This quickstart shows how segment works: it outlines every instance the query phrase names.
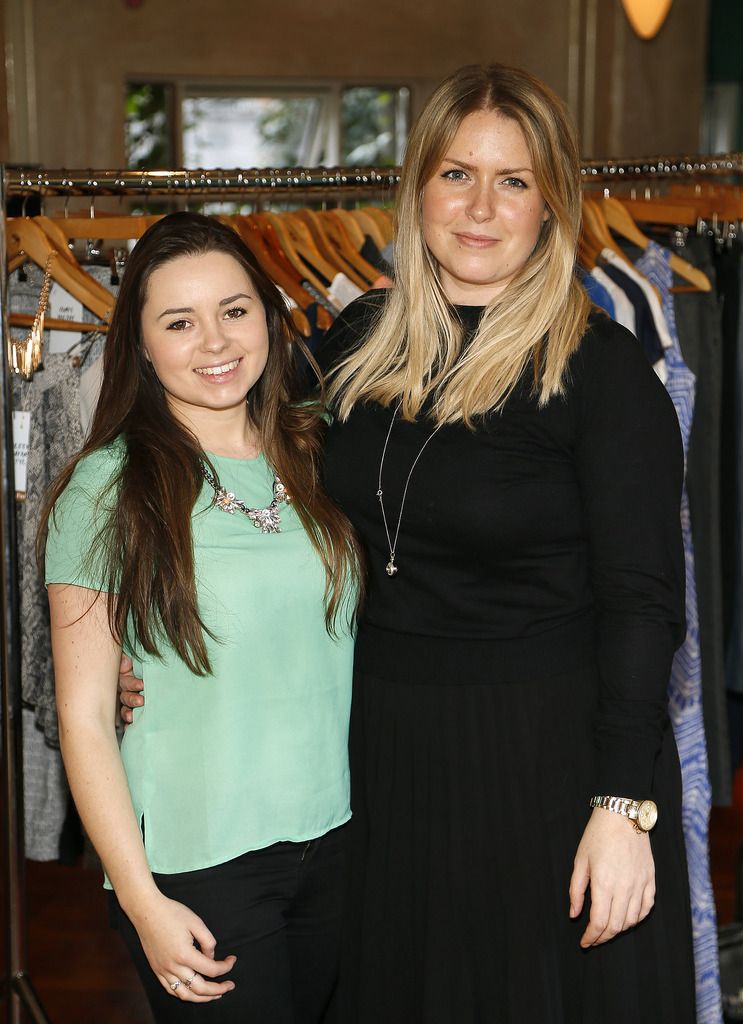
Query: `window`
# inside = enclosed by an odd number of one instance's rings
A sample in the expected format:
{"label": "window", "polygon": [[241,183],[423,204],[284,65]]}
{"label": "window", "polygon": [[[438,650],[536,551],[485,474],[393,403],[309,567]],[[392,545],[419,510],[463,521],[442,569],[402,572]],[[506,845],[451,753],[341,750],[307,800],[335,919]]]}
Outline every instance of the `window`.
{"label": "window", "polygon": [[176,83],[130,82],[126,92],[126,147],[128,167],[154,169],[179,165],[191,168],[308,166],[344,164],[391,166],[401,161],[409,124],[409,89],[401,86],[372,85],[344,86],[337,84],[259,87],[253,84],[242,87]]}
{"label": "window", "polygon": [[171,86],[161,83],[130,83],[127,88],[125,107],[125,142],[127,166],[132,169],[154,169],[171,167],[176,161],[173,132],[173,90]]}

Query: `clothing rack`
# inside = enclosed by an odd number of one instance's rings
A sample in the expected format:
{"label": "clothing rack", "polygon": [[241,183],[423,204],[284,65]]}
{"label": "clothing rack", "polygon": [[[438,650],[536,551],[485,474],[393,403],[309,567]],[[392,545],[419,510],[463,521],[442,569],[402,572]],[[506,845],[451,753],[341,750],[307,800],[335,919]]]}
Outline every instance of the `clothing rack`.
{"label": "clothing rack", "polygon": [[[0,457],[0,544],[3,556],[0,571],[0,644],[4,835],[6,858],[6,1022],[20,1024],[23,1008],[37,1024],[50,1024],[27,973],[24,861],[19,606],[11,384],[11,374],[5,357],[9,336],[6,273],[0,275],[2,363],[0,382],[2,403]],[[0,169],[0,251],[5,252],[5,210],[8,197],[119,197],[165,199],[178,196],[222,199],[243,197],[257,202],[286,196],[346,199],[391,195],[400,178],[399,168],[311,168],[126,171],[118,170],[30,170],[4,167]],[[595,160],[582,163],[581,174],[586,181],[674,178],[691,179],[743,174],[743,152],[709,156],[662,156],[620,160]]]}
{"label": "clothing rack", "polygon": [[205,195],[257,197],[294,195],[307,192],[316,195],[325,193],[340,197],[346,197],[391,189],[399,183],[399,168],[350,168],[344,167],[322,168],[299,168],[293,168],[129,171],[97,170],[16,170],[8,172],[6,183],[7,195],[26,196],[148,196],[161,198],[171,196]]}
{"label": "clothing rack", "polygon": [[[23,1009],[36,1024],[52,1024],[37,995],[25,967],[27,962],[23,799],[19,603],[12,412],[11,375],[5,355],[9,337],[7,276],[0,274],[1,339],[0,382],[2,401],[0,463],[2,492],[0,506],[0,544],[3,556],[0,571],[0,631],[3,797],[6,886],[6,966],[5,987],[7,1024],[21,1024]],[[8,197],[122,196],[142,199],[181,196],[264,199],[290,195],[340,199],[387,196],[400,179],[396,168],[293,168],[283,169],[128,171],[96,170],[22,170],[0,167],[0,251],[5,254],[5,212]]]}
{"label": "clothing rack", "polygon": [[[5,195],[50,197],[91,196],[172,196],[207,195],[261,197],[296,194],[306,192],[317,195],[326,192],[339,198],[393,190],[400,182],[400,167],[326,168],[288,168],[140,170],[33,170],[15,169],[6,171]],[[581,164],[581,176],[589,181],[604,178],[684,178],[713,177],[743,174],[743,152],[707,155],[647,156],[631,158],[588,160]]]}
{"label": "clothing rack", "polygon": [[711,155],[656,156],[617,160],[604,159],[584,162],[581,167],[581,174],[584,179],[611,178],[680,178],[685,179],[743,174],[743,153],[727,153]]}

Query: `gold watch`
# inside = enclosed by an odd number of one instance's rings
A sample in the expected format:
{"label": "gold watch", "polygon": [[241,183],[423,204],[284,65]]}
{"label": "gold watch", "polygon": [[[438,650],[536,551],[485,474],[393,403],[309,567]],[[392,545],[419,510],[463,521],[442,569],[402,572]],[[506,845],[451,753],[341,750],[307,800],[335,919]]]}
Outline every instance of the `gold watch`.
{"label": "gold watch", "polygon": [[591,808],[599,807],[623,815],[631,820],[636,831],[640,834],[644,834],[650,831],[656,824],[658,817],[658,808],[654,801],[650,800],[637,801],[630,798],[607,796],[593,796],[590,801]]}

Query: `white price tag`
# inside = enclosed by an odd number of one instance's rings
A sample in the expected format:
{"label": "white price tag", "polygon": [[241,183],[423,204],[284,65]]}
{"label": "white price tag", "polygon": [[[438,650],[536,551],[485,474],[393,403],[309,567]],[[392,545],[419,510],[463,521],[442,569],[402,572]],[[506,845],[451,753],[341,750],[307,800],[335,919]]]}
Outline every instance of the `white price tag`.
{"label": "white price tag", "polygon": [[27,483],[27,469],[30,439],[31,413],[26,411],[13,411],[12,416],[12,421],[14,452],[14,469],[16,494],[25,494]]}
{"label": "white price tag", "polygon": [[[55,282],[50,289],[48,305],[48,315],[52,318],[80,322],[83,318],[83,306],[81,302],[69,294],[62,286]],[[51,330],[49,336],[48,353],[64,353],[81,341],[80,333],[61,330]]]}

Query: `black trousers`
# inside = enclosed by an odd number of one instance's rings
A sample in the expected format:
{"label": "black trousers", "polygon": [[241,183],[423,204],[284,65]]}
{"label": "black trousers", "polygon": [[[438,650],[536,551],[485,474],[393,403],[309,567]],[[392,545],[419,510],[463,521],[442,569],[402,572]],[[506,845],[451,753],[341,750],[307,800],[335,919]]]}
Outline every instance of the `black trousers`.
{"label": "black trousers", "polygon": [[262,850],[250,852],[224,864],[209,869],[170,875],[154,874],[155,883],[165,895],[184,904],[201,917],[217,939],[216,959],[235,953],[238,961],[229,975],[215,980],[234,980],[236,988],[213,1002],[199,1004],[184,1002],[166,992],[148,964],[135,929],[111,893],[112,916],[134,960],[157,1024],[204,1021],[210,1024],[320,1024],[336,981],[344,876],[345,826],[340,827],[317,839],[302,843],[280,842]]}

